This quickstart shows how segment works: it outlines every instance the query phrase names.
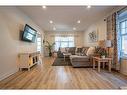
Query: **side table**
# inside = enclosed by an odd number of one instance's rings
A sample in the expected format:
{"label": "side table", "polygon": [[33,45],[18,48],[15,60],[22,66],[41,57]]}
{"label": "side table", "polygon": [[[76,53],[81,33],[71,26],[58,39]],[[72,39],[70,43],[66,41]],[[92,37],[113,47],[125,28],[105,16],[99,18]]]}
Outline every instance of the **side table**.
{"label": "side table", "polygon": [[71,53],[63,53],[64,57],[64,62],[65,60],[65,58],[71,55]]}
{"label": "side table", "polygon": [[93,57],[93,69],[95,69],[95,64],[97,61],[98,65],[98,72],[100,72],[100,66],[103,62],[103,68],[105,68],[105,63],[108,63],[108,69],[110,73],[111,71],[111,66],[112,58],[103,58],[97,57]]}

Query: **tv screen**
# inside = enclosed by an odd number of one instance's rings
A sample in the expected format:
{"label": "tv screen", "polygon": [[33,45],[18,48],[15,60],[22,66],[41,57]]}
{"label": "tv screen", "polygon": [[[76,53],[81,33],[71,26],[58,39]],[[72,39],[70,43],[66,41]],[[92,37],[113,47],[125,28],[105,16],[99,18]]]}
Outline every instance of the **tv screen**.
{"label": "tv screen", "polygon": [[36,39],[37,31],[28,25],[26,23],[22,36],[22,40],[25,41],[31,42],[35,42]]}

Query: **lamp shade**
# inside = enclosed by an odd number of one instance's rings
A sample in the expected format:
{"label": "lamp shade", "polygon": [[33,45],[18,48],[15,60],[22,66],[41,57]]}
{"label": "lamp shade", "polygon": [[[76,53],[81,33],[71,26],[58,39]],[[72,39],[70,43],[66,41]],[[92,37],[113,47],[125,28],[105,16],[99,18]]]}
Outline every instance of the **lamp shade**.
{"label": "lamp shade", "polygon": [[98,44],[100,47],[111,47],[111,40],[100,40]]}
{"label": "lamp shade", "polygon": [[111,47],[112,45],[111,44],[111,40],[105,40],[105,47]]}

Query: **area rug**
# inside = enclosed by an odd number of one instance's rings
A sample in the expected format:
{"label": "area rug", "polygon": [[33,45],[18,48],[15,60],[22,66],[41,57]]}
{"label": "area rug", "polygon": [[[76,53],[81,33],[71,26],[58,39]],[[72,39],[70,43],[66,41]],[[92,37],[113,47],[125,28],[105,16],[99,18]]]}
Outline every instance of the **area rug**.
{"label": "area rug", "polygon": [[52,66],[72,66],[72,65],[69,58],[66,58],[65,62],[64,59],[65,58],[56,58],[53,63]]}

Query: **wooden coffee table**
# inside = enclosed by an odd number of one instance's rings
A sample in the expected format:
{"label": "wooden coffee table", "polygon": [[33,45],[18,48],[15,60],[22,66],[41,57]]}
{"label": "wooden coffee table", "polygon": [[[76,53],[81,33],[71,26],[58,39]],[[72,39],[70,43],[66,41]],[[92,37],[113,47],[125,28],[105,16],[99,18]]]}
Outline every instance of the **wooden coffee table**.
{"label": "wooden coffee table", "polygon": [[103,64],[103,68],[105,68],[105,63],[108,63],[108,69],[110,73],[111,71],[111,66],[112,58],[103,58],[97,57],[93,57],[93,69],[95,69],[95,65],[97,61],[98,65],[98,72],[100,72],[100,65]]}

